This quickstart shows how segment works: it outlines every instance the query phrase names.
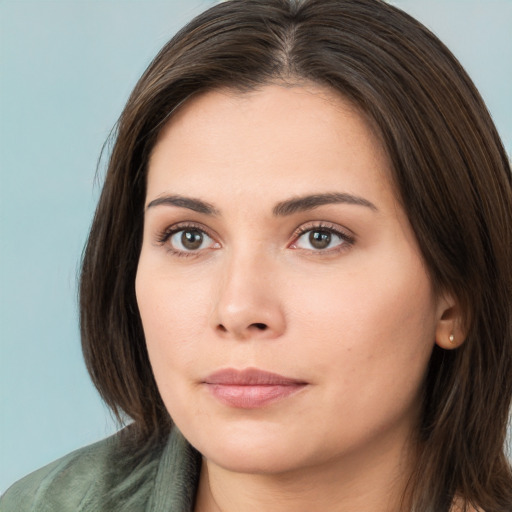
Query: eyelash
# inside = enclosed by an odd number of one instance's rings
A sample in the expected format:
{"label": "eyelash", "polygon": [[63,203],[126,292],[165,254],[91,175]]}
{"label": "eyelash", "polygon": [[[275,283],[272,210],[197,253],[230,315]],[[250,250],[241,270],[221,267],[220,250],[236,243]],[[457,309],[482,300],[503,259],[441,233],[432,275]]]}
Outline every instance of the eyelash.
{"label": "eyelash", "polygon": [[165,245],[168,252],[177,257],[193,257],[198,255],[200,251],[183,251],[175,249],[169,244],[167,242],[177,233],[184,231],[197,231],[204,234],[213,240],[214,238],[203,226],[193,223],[185,223],[174,225],[165,229],[157,235],[157,242],[161,245]]}
{"label": "eyelash", "polygon": [[[350,248],[355,242],[355,237],[348,233],[333,225],[324,223],[314,223],[316,224],[303,225],[294,232],[292,236],[293,242],[289,245],[293,245],[304,235],[316,231],[321,232],[325,232],[340,238],[342,242],[333,248],[328,248],[323,250],[305,249],[294,247],[293,250],[301,250],[320,255],[327,255],[344,251]],[[198,255],[203,250],[193,251],[185,251],[177,250],[167,243],[174,234],[184,231],[197,231],[204,234],[214,240],[214,237],[201,225],[193,223],[184,223],[171,226],[165,229],[157,235],[157,242],[161,245],[166,245],[166,250],[176,257],[193,257]]]}
{"label": "eyelash", "polygon": [[322,250],[318,249],[317,250],[311,249],[301,249],[312,253],[325,256],[341,252],[347,250],[352,246],[353,246],[356,240],[355,236],[345,231],[334,225],[325,223],[313,223],[315,224],[304,225],[297,229],[293,236],[293,240],[292,245],[296,243],[299,238],[308,233],[315,232],[325,232],[340,238],[342,242],[334,247]]}

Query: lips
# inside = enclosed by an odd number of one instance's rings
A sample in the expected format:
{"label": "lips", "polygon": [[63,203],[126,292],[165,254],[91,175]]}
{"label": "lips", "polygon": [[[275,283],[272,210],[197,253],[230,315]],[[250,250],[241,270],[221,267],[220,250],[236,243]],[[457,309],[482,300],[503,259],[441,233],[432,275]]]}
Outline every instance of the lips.
{"label": "lips", "polygon": [[260,408],[293,395],[307,386],[307,382],[253,368],[249,368],[244,370],[226,369],[215,372],[205,379],[204,384],[216,399],[225,405],[237,408],[248,409]]}

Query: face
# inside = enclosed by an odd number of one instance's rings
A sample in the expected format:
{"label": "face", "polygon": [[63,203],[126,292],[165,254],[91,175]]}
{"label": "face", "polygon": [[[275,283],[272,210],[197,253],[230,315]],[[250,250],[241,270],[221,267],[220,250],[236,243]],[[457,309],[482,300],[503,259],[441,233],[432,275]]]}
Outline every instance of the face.
{"label": "face", "polygon": [[444,306],[435,296],[410,226],[391,186],[388,158],[366,121],[349,103],[332,91],[314,86],[283,87],[272,85],[244,94],[227,90],[208,92],[188,102],[169,122],[153,151],[149,165],[143,242],[136,280],[136,293],[152,367],[164,404],[184,436],[211,462],[233,471],[282,472],[345,460],[363,453],[369,456],[403,447],[416,422],[423,380]]}

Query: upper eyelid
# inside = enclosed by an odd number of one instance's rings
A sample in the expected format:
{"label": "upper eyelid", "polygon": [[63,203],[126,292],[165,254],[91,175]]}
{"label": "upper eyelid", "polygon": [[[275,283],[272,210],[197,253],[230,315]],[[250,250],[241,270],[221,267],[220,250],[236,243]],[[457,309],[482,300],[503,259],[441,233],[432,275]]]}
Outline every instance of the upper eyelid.
{"label": "upper eyelid", "polygon": [[159,242],[164,242],[168,240],[171,236],[178,232],[186,230],[196,230],[204,232],[208,237],[214,240],[218,238],[209,229],[200,223],[198,223],[191,221],[181,221],[183,222],[178,222],[165,227],[164,229],[157,231],[156,236]]}
{"label": "upper eyelid", "polygon": [[352,230],[338,224],[329,222],[321,221],[311,221],[311,224],[307,222],[302,224],[298,227],[297,227],[292,236],[296,238],[296,237],[308,232],[316,229],[330,231],[355,240],[356,236]]}

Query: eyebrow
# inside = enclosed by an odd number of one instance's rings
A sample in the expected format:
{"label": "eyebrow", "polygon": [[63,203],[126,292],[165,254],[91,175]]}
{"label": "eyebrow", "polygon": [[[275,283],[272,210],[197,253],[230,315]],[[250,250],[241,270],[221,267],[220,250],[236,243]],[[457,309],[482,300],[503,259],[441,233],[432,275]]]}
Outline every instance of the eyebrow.
{"label": "eyebrow", "polygon": [[273,209],[274,216],[287,216],[299,212],[311,210],[324,205],[333,204],[343,204],[356,205],[366,207],[374,211],[378,211],[377,207],[369,201],[361,197],[346,193],[327,193],[323,194],[318,194],[310,195],[294,198],[278,203]]}
{"label": "eyebrow", "polygon": [[219,211],[211,204],[198,199],[185,197],[177,195],[172,195],[170,196],[164,196],[153,200],[148,204],[147,209],[161,205],[168,205],[175,206],[192,210],[196,212],[208,215],[218,215]]}
{"label": "eyebrow", "polygon": [[[346,193],[326,193],[322,194],[316,194],[298,197],[280,202],[273,208],[273,216],[288,216],[298,212],[308,211],[324,205],[333,204],[343,204],[356,205],[366,207],[374,211],[378,211],[377,207],[369,201],[361,197]],[[211,204],[199,199],[186,197],[178,195],[171,195],[157,198],[153,200],[148,204],[147,209],[161,205],[169,205],[189,209],[196,212],[208,215],[216,216],[221,213]]]}

